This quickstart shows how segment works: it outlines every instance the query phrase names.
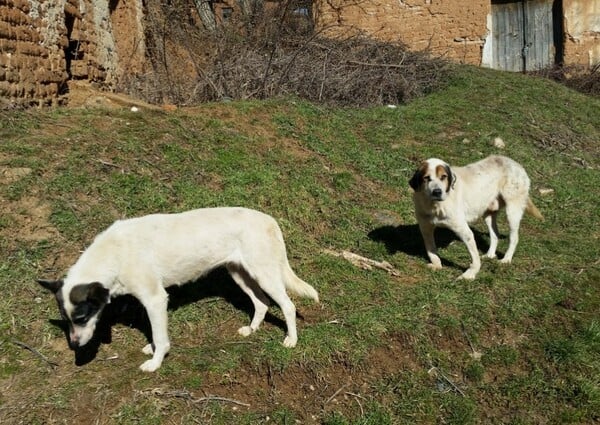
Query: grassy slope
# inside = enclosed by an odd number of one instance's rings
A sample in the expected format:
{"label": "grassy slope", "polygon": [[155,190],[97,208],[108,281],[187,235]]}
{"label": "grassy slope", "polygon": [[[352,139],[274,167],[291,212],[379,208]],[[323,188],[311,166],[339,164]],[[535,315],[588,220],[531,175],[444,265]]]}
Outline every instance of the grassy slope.
{"label": "grassy slope", "polygon": [[[100,423],[225,423],[290,422],[355,423],[586,423],[600,419],[600,306],[598,245],[600,102],[544,80],[463,67],[447,88],[406,106],[363,110],[325,108],[298,101],[239,102],[211,105],[170,113],[64,109],[2,113],[0,125],[0,171],[32,170],[0,181],[0,374],[0,423],[65,423],[96,420]],[[170,328],[173,350],[157,374],[147,375],[137,371],[145,339],[140,331],[139,307],[132,303],[119,311],[119,323],[112,326],[112,342],[100,345],[98,353],[76,365],[59,327],[49,320],[59,318],[54,301],[33,283],[35,278],[60,276],[99,230],[121,217],[218,205],[242,205],[263,210],[277,218],[283,228],[293,269],[321,292],[321,306],[300,300],[299,344],[293,351],[282,348],[283,332],[278,309],[260,331],[245,341],[234,332],[250,315],[245,298],[221,272],[213,273],[199,284],[171,293]],[[547,220],[523,219],[520,246],[510,267],[486,259],[476,282],[454,281],[469,261],[465,247],[443,232],[438,233],[446,268],[437,274],[428,270],[414,217],[407,182],[419,160],[434,155],[459,165],[498,151],[489,142],[500,135],[508,145],[502,152],[525,165],[533,182],[532,196]],[[396,278],[380,270],[362,270],[324,250],[349,250],[373,259],[386,260],[402,273]],[[215,401],[203,403],[194,399],[211,394],[250,403],[250,407]],[[55,369],[16,342],[21,341],[59,364]],[[482,251],[487,241],[482,222],[475,225]],[[554,189],[550,195],[540,196],[539,188]]]}

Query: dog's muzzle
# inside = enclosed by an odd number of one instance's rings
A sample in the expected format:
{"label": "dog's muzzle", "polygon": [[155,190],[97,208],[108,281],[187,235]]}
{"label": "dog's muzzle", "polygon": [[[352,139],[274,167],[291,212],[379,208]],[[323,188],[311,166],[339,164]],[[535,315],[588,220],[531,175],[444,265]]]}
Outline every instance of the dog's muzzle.
{"label": "dog's muzzle", "polygon": [[431,195],[432,199],[437,200],[442,200],[443,192],[441,189],[437,188],[433,190],[432,189]]}
{"label": "dog's muzzle", "polygon": [[70,337],[68,343],[69,341],[69,347],[73,350],[75,350],[81,347],[81,345],[78,338],[76,338]]}

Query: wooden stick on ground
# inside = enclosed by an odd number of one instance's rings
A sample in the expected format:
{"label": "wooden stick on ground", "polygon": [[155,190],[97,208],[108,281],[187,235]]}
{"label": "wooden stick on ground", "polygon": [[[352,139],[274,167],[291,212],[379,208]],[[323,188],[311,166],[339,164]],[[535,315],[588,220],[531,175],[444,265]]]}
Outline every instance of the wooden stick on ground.
{"label": "wooden stick on ground", "polygon": [[15,339],[12,339],[13,344],[30,351],[31,352],[51,366],[53,368],[57,367],[59,365],[58,364],[48,359],[48,358],[32,347],[22,342]]}
{"label": "wooden stick on ground", "polygon": [[394,268],[389,262],[385,261],[379,261],[375,260],[344,250],[340,252],[335,251],[326,249],[324,252],[337,257],[341,257],[347,260],[354,265],[360,268],[367,270],[371,270],[373,267],[381,269],[386,271],[390,274],[394,276],[399,276],[401,275],[400,271]]}

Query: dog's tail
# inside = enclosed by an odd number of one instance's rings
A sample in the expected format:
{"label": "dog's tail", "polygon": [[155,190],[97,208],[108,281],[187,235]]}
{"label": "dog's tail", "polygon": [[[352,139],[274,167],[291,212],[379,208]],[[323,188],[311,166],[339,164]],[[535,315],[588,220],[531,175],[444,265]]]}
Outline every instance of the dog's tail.
{"label": "dog's tail", "polygon": [[289,265],[283,269],[285,269],[284,274],[285,274],[284,279],[286,289],[295,294],[299,296],[308,298],[312,299],[317,302],[319,302],[319,296],[316,290],[310,285],[298,277],[294,272]]}
{"label": "dog's tail", "polygon": [[528,198],[527,203],[525,210],[528,213],[534,217],[543,221],[544,219],[543,215],[541,213],[530,198]]}

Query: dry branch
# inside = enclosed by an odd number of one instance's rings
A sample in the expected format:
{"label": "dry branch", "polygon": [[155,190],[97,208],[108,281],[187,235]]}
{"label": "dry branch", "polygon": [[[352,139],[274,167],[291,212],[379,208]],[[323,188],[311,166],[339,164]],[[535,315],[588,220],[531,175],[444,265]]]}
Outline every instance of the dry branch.
{"label": "dry branch", "polygon": [[326,405],[330,402],[350,384],[344,384],[344,385],[334,392],[324,403],[324,405]]}
{"label": "dry branch", "polygon": [[385,261],[379,261],[368,258],[345,250],[338,252],[331,250],[324,250],[325,253],[338,257],[341,257],[347,260],[354,265],[362,269],[367,270],[371,270],[373,267],[381,269],[386,271],[390,274],[394,276],[400,276],[401,272],[393,267],[389,262]]}
{"label": "dry branch", "polygon": [[465,393],[449,378],[438,368],[434,366],[428,372],[428,374],[432,375],[438,379],[440,379],[447,384],[455,391],[461,395],[462,397],[466,397]]}
{"label": "dry branch", "polygon": [[178,390],[164,391],[159,388],[153,388],[155,389],[144,391],[139,392],[145,394],[150,394],[154,396],[161,397],[166,397],[179,398],[184,399],[190,402],[195,404],[212,401],[225,402],[234,404],[246,407],[250,407],[250,404],[234,399],[217,396],[207,396],[198,398],[194,398],[190,392],[186,390]]}
{"label": "dry branch", "polygon": [[56,363],[48,359],[48,358],[32,347],[20,341],[13,339],[12,342],[16,345],[27,350],[28,350],[44,361],[48,364],[53,368],[57,367],[59,363]]}

